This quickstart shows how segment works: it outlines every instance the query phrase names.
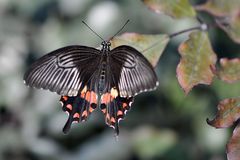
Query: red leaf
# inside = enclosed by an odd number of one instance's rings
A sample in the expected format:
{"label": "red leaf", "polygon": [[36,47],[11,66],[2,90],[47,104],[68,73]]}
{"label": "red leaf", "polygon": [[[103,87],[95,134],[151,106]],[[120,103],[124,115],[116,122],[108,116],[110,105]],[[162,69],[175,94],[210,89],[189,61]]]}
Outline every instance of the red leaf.
{"label": "red leaf", "polygon": [[240,124],[238,124],[238,125],[234,130],[231,138],[227,145],[227,156],[228,160],[239,160],[240,158]]}
{"label": "red leaf", "polygon": [[212,120],[211,121],[207,119],[208,124],[217,128],[226,128],[232,126],[240,117],[240,98],[231,98],[229,99],[225,99],[220,102],[218,106],[218,111],[216,117]]}

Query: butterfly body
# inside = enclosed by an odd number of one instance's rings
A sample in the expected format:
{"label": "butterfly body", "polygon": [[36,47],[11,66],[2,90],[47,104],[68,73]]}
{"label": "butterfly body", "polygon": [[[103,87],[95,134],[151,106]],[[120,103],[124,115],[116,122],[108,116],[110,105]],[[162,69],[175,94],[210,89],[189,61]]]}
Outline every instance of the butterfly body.
{"label": "butterfly body", "polygon": [[119,130],[118,123],[124,118],[126,113],[130,108],[134,96],[142,92],[155,89],[158,84],[157,77],[151,65],[148,61],[142,54],[132,47],[123,45],[110,50],[110,42],[104,41],[102,44],[102,49],[100,50],[91,47],[74,45],[76,46],[69,46],[58,49],[44,56],[31,65],[31,66],[24,76],[24,80],[26,84],[32,87],[47,89],[61,95],[62,110],[70,114],[63,130],[65,133],[69,131],[72,122],[78,122],[85,121],[98,106],[104,114],[106,124],[114,128],[118,135]]}

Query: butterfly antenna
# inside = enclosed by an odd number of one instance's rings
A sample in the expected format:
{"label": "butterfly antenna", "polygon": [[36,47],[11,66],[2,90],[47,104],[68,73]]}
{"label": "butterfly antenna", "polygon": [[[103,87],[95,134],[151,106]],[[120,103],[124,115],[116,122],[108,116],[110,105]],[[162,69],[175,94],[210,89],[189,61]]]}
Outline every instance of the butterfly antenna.
{"label": "butterfly antenna", "polygon": [[93,30],[85,21],[82,21],[83,24],[87,26],[90,30],[102,40],[105,41],[102,37]]}
{"label": "butterfly antenna", "polygon": [[116,33],[116,34],[113,35],[108,41],[112,40],[116,35],[118,35],[129,22],[131,20],[128,19],[125,23]]}

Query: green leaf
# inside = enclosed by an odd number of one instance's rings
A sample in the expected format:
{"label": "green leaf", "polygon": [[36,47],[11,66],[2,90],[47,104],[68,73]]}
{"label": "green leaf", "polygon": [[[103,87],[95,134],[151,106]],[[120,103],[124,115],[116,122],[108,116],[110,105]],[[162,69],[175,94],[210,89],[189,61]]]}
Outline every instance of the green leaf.
{"label": "green leaf", "polygon": [[211,84],[212,80],[214,76],[213,72],[214,68],[215,70],[216,56],[212,49],[207,33],[203,32],[193,32],[189,35],[189,39],[181,44],[179,47],[179,51],[181,56],[181,58],[180,62],[177,67],[177,76],[179,83],[184,90],[186,94],[196,85],[201,84],[207,84],[207,85]]}
{"label": "green leaf", "polygon": [[239,80],[240,80],[240,59],[238,58],[230,59],[230,60],[226,58],[222,58],[221,60],[220,58],[220,63],[221,67],[218,73],[220,79],[226,82],[231,83],[235,82]]}
{"label": "green leaf", "polygon": [[205,11],[213,15],[218,16],[226,16],[230,14],[233,11],[240,8],[240,1],[238,0],[208,0],[205,4],[197,6],[195,8],[200,11]]}
{"label": "green leaf", "polygon": [[228,160],[239,160],[240,154],[240,140],[239,142],[240,138],[240,124],[238,124],[236,128],[234,130],[231,138],[227,145],[227,156]]}
{"label": "green leaf", "polygon": [[111,46],[114,48],[121,45],[128,45],[136,49],[144,55],[154,67],[157,63],[165,48],[169,41],[169,36],[165,34],[151,35],[146,34],[130,33],[125,33],[121,35],[114,37],[111,41]]}
{"label": "green leaf", "polygon": [[213,120],[209,120],[207,119],[208,124],[217,128],[226,128],[232,126],[240,117],[240,98],[231,98],[229,99],[225,99],[221,101],[218,105],[218,111],[216,116]]}
{"label": "green leaf", "polygon": [[174,18],[192,17],[195,17],[196,15],[196,13],[194,9],[191,5],[188,0],[143,0],[143,3],[147,6],[152,10],[157,13],[161,13],[161,12],[168,15],[173,17]]}
{"label": "green leaf", "polygon": [[[234,12],[232,12],[230,16],[222,18],[217,19],[217,23],[221,29],[222,28],[229,36],[229,37],[233,39],[236,43],[240,43],[240,9]],[[240,8],[240,6],[238,7]]]}

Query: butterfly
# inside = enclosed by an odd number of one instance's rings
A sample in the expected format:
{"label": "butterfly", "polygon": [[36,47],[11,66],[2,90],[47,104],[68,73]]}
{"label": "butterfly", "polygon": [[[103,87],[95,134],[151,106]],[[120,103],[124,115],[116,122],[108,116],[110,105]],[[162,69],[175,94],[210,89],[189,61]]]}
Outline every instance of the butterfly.
{"label": "butterfly", "polygon": [[60,101],[62,105],[62,109],[68,114],[68,119],[63,128],[63,132],[66,133],[70,130],[72,122],[78,122],[86,121],[92,112],[98,107],[99,107],[104,115],[106,124],[109,126],[114,128],[117,135],[119,134],[119,121],[123,119],[130,108],[135,96],[140,93],[156,89],[158,82],[157,76],[149,61],[138,51],[131,46],[123,45],[117,47],[111,50],[110,48],[111,44],[110,41],[103,41],[101,50],[92,47],[77,45],[67,46],[51,52],[45,55],[32,64],[25,74],[24,79],[25,84],[31,87],[49,90],[58,94],[61,95]]}

